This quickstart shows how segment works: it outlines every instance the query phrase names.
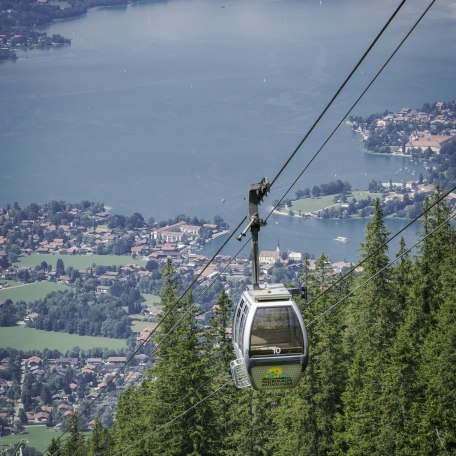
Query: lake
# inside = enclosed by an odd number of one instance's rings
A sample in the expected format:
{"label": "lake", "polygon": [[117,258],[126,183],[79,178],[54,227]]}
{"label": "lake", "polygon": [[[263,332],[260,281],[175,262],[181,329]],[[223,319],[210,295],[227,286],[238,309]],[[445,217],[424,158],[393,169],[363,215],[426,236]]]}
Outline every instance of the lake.
{"label": "lake", "polygon": [[[54,24],[45,31],[71,37],[72,46],[41,51],[20,52],[18,61],[0,64],[0,159],[0,205],[17,201],[23,205],[33,202],[44,203],[53,199],[102,201],[116,213],[130,215],[136,211],[160,221],[183,213],[211,219],[217,213],[235,227],[246,214],[245,194],[249,185],[265,176],[273,178],[392,12],[398,2],[379,2],[372,0],[321,1],[275,0],[175,0],[167,2],[146,2],[126,7],[92,9],[83,17]],[[455,3],[438,1],[354,112],[364,115],[455,98],[456,52]],[[337,179],[347,180],[356,188],[365,188],[372,179],[403,181],[418,176],[422,166],[407,159],[366,154],[359,139],[344,124],[291,192]],[[282,248],[317,254],[324,250],[333,259],[356,260],[366,221],[300,220],[273,216],[259,238],[263,249],[273,249],[279,241]],[[277,182],[264,205],[264,210],[279,198],[427,4],[422,0],[406,6],[356,75]],[[342,245],[332,239],[345,235],[351,242]],[[239,247],[235,240],[223,253],[232,253]],[[403,225],[404,221],[388,221],[391,230]],[[406,238],[412,242],[416,228]]]}

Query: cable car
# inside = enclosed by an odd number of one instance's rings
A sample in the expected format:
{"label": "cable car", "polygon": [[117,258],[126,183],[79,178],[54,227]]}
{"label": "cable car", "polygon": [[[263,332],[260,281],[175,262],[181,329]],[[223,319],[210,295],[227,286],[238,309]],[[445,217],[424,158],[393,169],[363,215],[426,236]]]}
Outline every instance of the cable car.
{"label": "cable car", "polygon": [[242,295],[235,312],[233,323],[233,345],[236,359],[231,362],[231,372],[235,385],[239,388],[250,386],[257,390],[272,389],[282,389],[296,387],[307,365],[308,353],[307,333],[303,319],[290,291],[281,284],[272,284],[259,288],[249,287]]}
{"label": "cable car", "polygon": [[257,390],[280,389],[292,388],[297,386],[307,365],[308,355],[308,344],[305,324],[298,307],[292,296],[298,289],[286,289],[283,284],[259,284],[258,251],[258,234],[261,226],[266,223],[258,217],[258,206],[270,187],[266,178],[258,184],[252,184],[249,193],[249,223],[238,238],[242,239],[250,228],[252,236],[253,250],[253,285],[248,287],[243,293],[236,308],[233,321],[233,347],[235,358],[230,364],[232,377],[236,387],[241,388],[250,386]]}

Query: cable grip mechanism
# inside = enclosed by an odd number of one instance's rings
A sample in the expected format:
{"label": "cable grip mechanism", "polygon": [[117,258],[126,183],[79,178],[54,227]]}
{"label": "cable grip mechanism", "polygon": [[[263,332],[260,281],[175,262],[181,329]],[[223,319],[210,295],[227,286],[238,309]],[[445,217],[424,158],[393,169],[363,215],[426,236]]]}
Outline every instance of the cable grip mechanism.
{"label": "cable grip mechanism", "polygon": [[254,287],[258,287],[259,277],[259,270],[258,266],[259,262],[258,253],[258,234],[262,226],[266,226],[266,221],[259,217],[259,211],[258,207],[270,189],[270,184],[267,178],[263,178],[260,183],[251,184],[248,194],[249,198],[248,205],[248,213],[249,223],[240,234],[237,238],[240,242],[244,236],[245,237],[248,231],[251,230],[253,249],[253,263],[252,267],[253,279],[253,283]]}

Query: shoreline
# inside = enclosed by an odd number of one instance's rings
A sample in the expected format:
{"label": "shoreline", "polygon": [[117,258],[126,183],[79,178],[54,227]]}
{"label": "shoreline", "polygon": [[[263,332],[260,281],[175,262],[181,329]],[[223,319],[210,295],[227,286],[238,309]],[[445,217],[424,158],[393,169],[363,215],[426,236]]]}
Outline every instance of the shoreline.
{"label": "shoreline", "polygon": [[[70,10],[67,16],[63,17],[52,17],[52,15],[48,15],[49,22],[45,22],[41,24],[33,26],[22,23],[24,18],[17,26],[25,30],[28,36],[34,36],[34,34],[41,34],[41,37],[34,37],[32,42],[27,44],[22,44],[18,47],[12,46],[8,42],[4,43],[6,47],[2,49],[3,53],[8,52],[7,56],[0,59],[0,61],[14,61],[24,59],[25,55],[17,56],[16,51],[24,53],[35,50],[43,50],[60,46],[70,46],[73,39],[64,37],[62,42],[52,42],[48,33],[50,28],[56,23],[77,20],[88,14],[90,10],[116,8],[127,8],[131,5],[141,2],[148,2],[151,0],[128,0],[124,3],[116,3],[116,0],[112,0],[113,4],[103,4],[90,6],[90,2],[80,8],[60,8],[61,11]],[[0,33],[7,36],[11,34],[11,30],[8,27],[0,29]],[[43,41],[40,40],[44,37]]]}
{"label": "shoreline", "polygon": [[364,149],[364,152],[371,155],[376,155],[389,157],[391,156],[398,157],[402,157],[420,160],[426,160],[423,158],[417,157],[413,157],[413,156],[409,154],[399,153],[387,153],[375,152]]}
{"label": "shoreline", "polygon": [[[341,218],[323,217],[316,215],[312,213],[304,213],[307,215],[301,215],[297,214],[291,215],[281,211],[275,210],[271,213],[278,215],[295,218],[301,219],[305,219],[309,218],[325,220],[351,220],[349,219],[358,220],[363,220],[363,219],[367,220],[371,218],[371,216],[368,217],[352,216],[345,218]],[[391,218],[397,219],[401,219],[403,218],[397,217],[388,217]],[[321,211],[325,210],[327,208],[322,208]]]}

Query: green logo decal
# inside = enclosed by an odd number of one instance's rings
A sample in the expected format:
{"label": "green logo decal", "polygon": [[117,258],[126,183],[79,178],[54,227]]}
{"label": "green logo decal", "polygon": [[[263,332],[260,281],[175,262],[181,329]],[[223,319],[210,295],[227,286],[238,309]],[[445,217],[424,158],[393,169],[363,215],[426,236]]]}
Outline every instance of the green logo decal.
{"label": "green logo decal", "polygon": [[279,367],[270,367],[267,374],[265,374],[264,379],[270,379],[268,380],[277,379],[284,379],[289,378],[289,375],[283,373],[283,369]]}
{"label": "green logo decal", "polygon": [[264,376],[262,380],[262,387],[290,387],[293,385],[293,381],[288,374],[284,373],[282,368],[274,366],[268,369],[268,372]]}

